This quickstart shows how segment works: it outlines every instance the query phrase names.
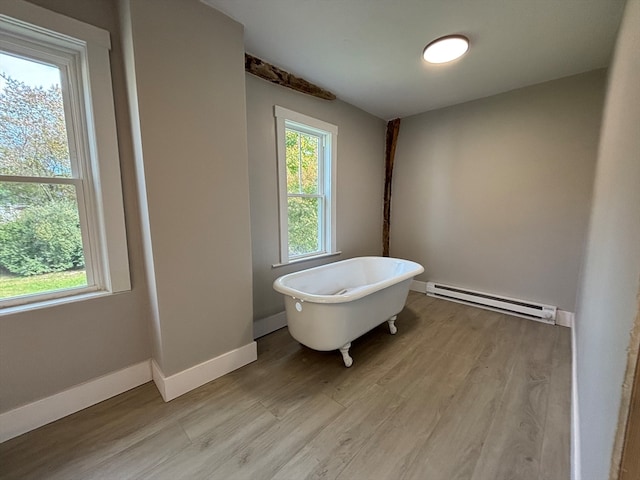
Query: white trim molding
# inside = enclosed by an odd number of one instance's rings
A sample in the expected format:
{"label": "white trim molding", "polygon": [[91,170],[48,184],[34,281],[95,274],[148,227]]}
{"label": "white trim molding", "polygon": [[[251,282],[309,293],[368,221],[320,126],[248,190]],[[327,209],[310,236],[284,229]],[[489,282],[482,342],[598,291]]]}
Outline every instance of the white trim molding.
{"label": "white trim molding", "polygon": [[[85,382],[53,395],[0,414],[0,443],[41,427],[153,380],[165,401],[169,401],[208,382],[256,360],[257,356],[257,345],[255,341],[244,346],[226,353],[166,378],[154,360],[148,360]],[[277,319],[273,318],[270,325]]]}
{"label": "white trim molding", "polygon": [[427,282],[413,280],[410,286],[410,290],[426,294],[427,292]]}
{"label": "white trim molding", "polygon": [[257,360],[257,345],[255,341],[233,350],[167,377],[153,359],[151,362],[153,379],[165,402],[170,401],[196,388]]}
{"label": "white trim molding", "polygon": [[254,340],[287,326],[286,312],[282,311],[271,316],[259,319],[253,323],[253,334]]}
{"label": "white trim molding", "polygon": [[574,312],[566,311],[558,309],[556,312],[556,325],[562,326],[570,328],[573,328],[574,324],[575,314]]}
{"label": "white trim molding", "polygon": [[0,414],[0,443],[8,440],[91,406],[148,382],[152,379],[149,359],[139,363],[85,382],[53,395]]}
{"label": "white trim molding", "polygon": [[291,260],[287,263],[280,263],[272,264],[272,268],[276,268],[293,264],[316,260],[334,256],[342,255],[342,251],[335,251],[337,252],[328,253],[306,257],[298,258]]}
{"label": "white trim molding", "polygon": [[576,330],[572,327],[571,332],[572,364],[571,375],[572,373],[571,383],[571,456],[570,460],[571,480],[581,480],[581,463],[580,430],[579,404],[578,399],[578,389],[576,345]]}

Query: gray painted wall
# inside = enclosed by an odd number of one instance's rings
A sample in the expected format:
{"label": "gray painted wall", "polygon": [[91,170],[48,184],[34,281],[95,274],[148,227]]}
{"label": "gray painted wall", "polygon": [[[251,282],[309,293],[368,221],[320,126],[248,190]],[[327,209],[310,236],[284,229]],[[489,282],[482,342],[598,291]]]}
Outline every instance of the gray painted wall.
{"label": "gray painted wall", "polygon": [[[167,376],[252,342],[252,290],[243,31],[238,23],[195,0],[138,0],[117,2],[110,0],[33,0],[39,5],[110,31],[113,46],[111,58],[130,262],[133,288],[131,292],[1,317],[0,327],[0,413],[59,392],[80,383],[154,357]],[[120,18],[125,20],[126,50],[123,54]],[[140,104],[133,105],[135,123],[131,125],[128,96]],[[122,66],[126,57],[128,73]]]}
{"label": "gray painted wall", "polygon": [[391,233],[391,255],[416,260],[425,266],[425,272],[418,280],[432,280],[498,294],[550,304],[573,312],[588,220],[604,92],[605,72],[600,70],[537,85],[403,119],[400,127],[393,181]]}
{"label": "gray painted wall", "polygon": [[145,360],[150,357],[148,296],[141,252],[142,248],[137,201],[137,194],[127,107],[117,13],[113,2],[109,0],[95,0],[80,2],[73,0],[32,0],[35,4],[110,31],[112,44],[111,63],[127,232],[132,290],[121,294],[0,317],[0,412],[55,394],[72,386]]}
{"label": "gray painted wall", "polygon": [[580,444],[581,472],[583,480],[599,480],[609,478],[610,462],[618,418],[631,329],[639,308],[638,297],[640,282],[640,82],[640,0],[629,0],[618,40],[610,77],[602,130],[586,259],[576,314],[575,347]]}
{"label": "gray painted wall", "polygon": [[144,181],[143,203],[146,246],[149,252],[147,270],[152,273],[154,313],[152,325],[155,340],[154,357],[165,375],[170,375],[252,342],[252,302],[251,257],[243,30],[241,25],[197,0],[133,0],[122,4],[125,19],[129,20],[127,74],[137,93],[137,112],[133,110],[136,159]]}
{"label": "gray painted wall", "polygon": [[[386,122],[339,100],[331,102],[314,98],[267,82],[247,73],[246,80],[252,251],[253,263],[254,319],[260,319],[284,310],[283,296],[272,290],[272,283],[276,278],[287,273],[350,257],[381,254],[382,199],[384,179],[384,143]],[[274,105],[278,105],[338,126],[337,193],[337,244],[343,255],[282,267],[272,268],[279,260],[279,241],[276,144]]]}

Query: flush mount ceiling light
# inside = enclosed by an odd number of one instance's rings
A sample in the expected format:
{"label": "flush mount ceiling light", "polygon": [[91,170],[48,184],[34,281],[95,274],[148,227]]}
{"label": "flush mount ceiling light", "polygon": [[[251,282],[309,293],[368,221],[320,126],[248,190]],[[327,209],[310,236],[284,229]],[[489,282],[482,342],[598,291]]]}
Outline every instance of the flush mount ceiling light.
{"label": "flush mount ceiling light", "polygon": [[465,54],[469,47],[469,42],[468,38],[462,35],[447,35],[439,38],[433,41],[426,46],[423,53],[423,57],[427,62],[436,64],[449,62],[458,58]]}

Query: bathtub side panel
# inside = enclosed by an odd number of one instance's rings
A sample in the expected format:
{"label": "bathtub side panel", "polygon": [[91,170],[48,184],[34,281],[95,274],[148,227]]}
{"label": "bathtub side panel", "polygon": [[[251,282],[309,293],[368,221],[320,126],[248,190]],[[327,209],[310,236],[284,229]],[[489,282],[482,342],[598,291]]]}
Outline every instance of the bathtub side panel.
{"label": "bathtub side panel", "polygon": [[352,341],[397,314],[403,309],[407,297],[411,279],[409,279],[352,302],[327,304],[304,302],[287,297],[285,301],[289,331],[292,336],[301,343],[313,349],[324,351],[335,350]]}

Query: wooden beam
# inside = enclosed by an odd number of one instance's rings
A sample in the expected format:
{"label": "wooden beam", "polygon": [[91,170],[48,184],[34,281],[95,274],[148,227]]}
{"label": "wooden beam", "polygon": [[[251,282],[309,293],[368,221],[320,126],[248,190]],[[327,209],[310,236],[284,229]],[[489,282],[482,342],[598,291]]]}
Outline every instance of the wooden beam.
{"label": "wooden beam", "polygon": [[319,98],[327,100],[336,100],[336,95],[313,84],[249,54],[245,53],[245,71],[273,83]]}
{"label": "wooden beam", "polygon": [[[630,344],[628,350],[628,364],[622,388],[622,394],[621,409],[614,447],[614,460],[612,464],[613,470],[610,475],[610,479],[633,480],[640,478],[640,429],[640,300],[639,302],[634,326],[632,330]],[[618,454],[620,439],[622,439],[621,456],[619,471],[619,476],[616,475],[615,461]],[[637,297],[640,298],[640,291]]]}
{"label": "wooden beam", "polygon": [[386,135],[385,162],[384,206],[383,213],[383,256],[389,257],[389,237],[391,210],[391,198],[392,178],[394,161],[396,146],[400,124],[400,119],[398,118],[388,122],[387,126]]}

